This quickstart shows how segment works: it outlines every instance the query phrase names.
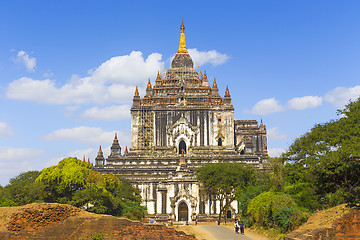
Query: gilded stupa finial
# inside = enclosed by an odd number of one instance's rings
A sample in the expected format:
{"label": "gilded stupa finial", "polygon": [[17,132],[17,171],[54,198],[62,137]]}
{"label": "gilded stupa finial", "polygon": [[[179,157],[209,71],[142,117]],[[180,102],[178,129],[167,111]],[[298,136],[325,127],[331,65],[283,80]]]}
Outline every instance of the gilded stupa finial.
{"label": "gilded stupa finial", "polygon": [[188,52],[186,48],[185,35],[185,28],[183,22],[183,20],[180,28],[181,30],[179,45],[179,47],[177,53],[180,54],[188,54]]}
{"label": "gilded stupa finial", "polygon": [[207,79],[207,75],[205,70],[204,75],[204,79]]}
{"label": "gilded stupa finial", "polygon": [[225,93],[225,97],[230,97],[228,86],[227,85]]}
{"label": "gilded stupa finial", "polygon": [[160,75],[158,70],[157,79],[157,80],[160,79]]}
{"label": "gilded stupa finial", "polygon": [[139,96],[139,94],[137,86],[136,87],[135,92],[135,96]]}
{"label": "gilded stupa finial", "polygon": [[214,79],[213,88],[217,88],[217,85],[215,77]]}
{"label": "gilded stupa finial", "polygon": [[148,89],[152,87],[151,85],[150,78],[149,78],[147,86]]}

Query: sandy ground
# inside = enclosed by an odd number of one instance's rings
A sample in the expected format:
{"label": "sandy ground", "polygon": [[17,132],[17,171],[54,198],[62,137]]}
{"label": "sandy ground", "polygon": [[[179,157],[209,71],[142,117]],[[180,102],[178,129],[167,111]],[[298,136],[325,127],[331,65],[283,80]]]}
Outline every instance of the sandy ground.
{"label": "sandy ground", "polygon": [[[215,238],[209,233],[201,228],[197,227],[200,225],[194,226],[196,225],[188,225],[190,226],[183,225],[173,226],[177,230],[183,231],[188,234],[195,236],[197,239],[202,240],[218,240]],[[268,240],[270,239],[256,232],[249,229],[245,229],[245,235],[255,240]],[[233,231],[234,230],[233,223],[227,223],[226,226],[227,227]],[[203,225],[214,225],[217,223],[207,223]]]}

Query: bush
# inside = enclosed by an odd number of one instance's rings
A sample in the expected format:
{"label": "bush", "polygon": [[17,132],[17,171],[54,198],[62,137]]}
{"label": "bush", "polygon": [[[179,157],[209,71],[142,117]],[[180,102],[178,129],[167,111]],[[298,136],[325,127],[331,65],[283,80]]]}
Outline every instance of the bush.
{"label": "bush", "polygon": [[307,220],[307,218],[302,212],[297,209],[293,207],[283,206],[275,212],[274,217],[275,223],[280,229],[281,233],[284,233],[293,230]]}
{"label": "bush", "polygon": [[247,212],[249,215],[251,223],[266,229],[273,228],[279,228],[281,232],[285,232],[294,228],[299,225],[307,219],[305,215],[301,212],[296,204],[289,195],[282,193],[276,193],[268,191],[261,194],[251,200],[248,206],[248,210]]}

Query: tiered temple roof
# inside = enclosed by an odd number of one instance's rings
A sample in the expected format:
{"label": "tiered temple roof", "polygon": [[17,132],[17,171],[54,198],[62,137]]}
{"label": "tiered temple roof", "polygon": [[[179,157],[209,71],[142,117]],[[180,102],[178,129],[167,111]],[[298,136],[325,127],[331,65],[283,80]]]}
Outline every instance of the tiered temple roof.
{"label": "tiered temple roof", "polygon": [[209,85],[206,72],[203,74],[196,71],[193,67],[193,62],[186,48],[185,37],[185,28],[182,22],[178,51],[172,61],[172,67],[166,71],[166,73],[161,75],[158,73],[153,88],[149,79],[146,91],[146,94],[144,98],[140,98],[137,88],[134,97],[134,102],[133,106],[137,107],[140,106],[145,106],[178,105],[178,104],[192,106],[209,106],[231,104],[230,94],[228,88],[225,93],[225,98],[223,98],[218,94],[218,90],[215,78],[212,89]]}

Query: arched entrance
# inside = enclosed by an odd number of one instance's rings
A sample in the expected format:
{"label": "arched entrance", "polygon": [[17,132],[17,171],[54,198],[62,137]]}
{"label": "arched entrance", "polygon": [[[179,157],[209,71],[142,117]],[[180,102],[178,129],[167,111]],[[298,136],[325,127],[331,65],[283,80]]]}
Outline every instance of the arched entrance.
{"label": "arched entrance", "polygon": [[232,216],[231,217],[232,213],[231,215],[231,210],[228,210],[226,216],[229,220]]}
{"label": "arched entrance", "polygon": [[178,221],[188,221],[188,207],[186,203],[185,202],[181,202],[178,207]]}
{"label": "arched entrance", "polygon": [[183,153],[181,152],[183,151],[185,155],[186,153],[186,144],[184,140],[181,140],[179,144],[179,154]]}

